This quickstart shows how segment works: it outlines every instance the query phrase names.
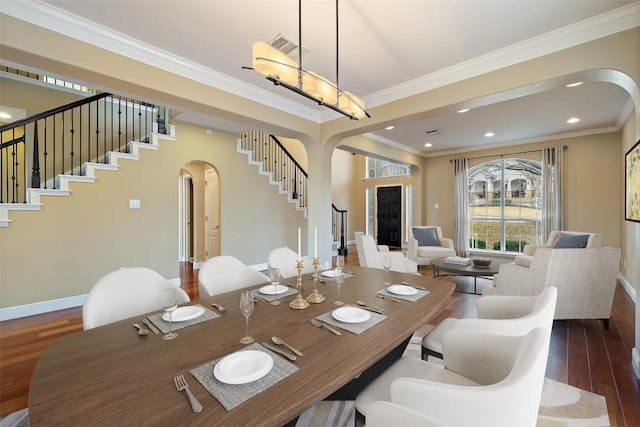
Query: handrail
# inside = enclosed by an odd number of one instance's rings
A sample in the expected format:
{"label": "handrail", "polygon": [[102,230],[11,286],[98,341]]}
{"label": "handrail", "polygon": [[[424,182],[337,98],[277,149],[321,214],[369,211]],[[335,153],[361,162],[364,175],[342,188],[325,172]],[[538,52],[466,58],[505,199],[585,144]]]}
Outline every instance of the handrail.
{"label": "handrail", "polygon": [[340,210],[332,202],[332,208],[333,212],[332,217],[332,226],[335,237],[337,230],[339,226],[340,245],[337,249],[339,255],[347,255],[347,249],[345,239],[347,223],[347,210]]}

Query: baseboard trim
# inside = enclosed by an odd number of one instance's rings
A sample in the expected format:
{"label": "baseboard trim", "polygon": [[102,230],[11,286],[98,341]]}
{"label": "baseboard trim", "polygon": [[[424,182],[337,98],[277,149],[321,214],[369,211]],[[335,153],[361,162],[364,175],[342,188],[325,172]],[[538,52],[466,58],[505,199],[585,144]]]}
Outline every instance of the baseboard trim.
{"label": "baseboard trim", "polygon": [[81,295],[40,302],[18,306],[4,308],[0,309],[0,321],[8,320],[55,311],[82,306],[86,297],[86,293],[85,295]]}
{"label": "baseboard trim", "polygon": [[636,297],[636,292],[635,288],[631,285],[621,273],[618,273],[618,279],[627,293],[636,305],[638,303]]}
{"label": "baseboard trim", "polygon": [[637,379],[640,380],[640,354],[637,347],[632,348],[632,366],[635,373]]}
{"label": "baseboard trim", "polygon": [[[0,309],[0,321],[10,320],[40,314],[66,309],[82,306],[83,305],[87,295],[87,294],[45,301]],[[176,278],[167,280],[174,286],[180,286],[180,278]]]}

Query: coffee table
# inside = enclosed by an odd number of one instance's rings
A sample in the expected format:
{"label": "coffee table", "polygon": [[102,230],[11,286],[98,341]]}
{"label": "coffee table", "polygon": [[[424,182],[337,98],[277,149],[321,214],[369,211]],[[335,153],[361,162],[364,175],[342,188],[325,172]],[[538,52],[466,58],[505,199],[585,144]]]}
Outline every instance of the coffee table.
{"label": "coffee table", "polygon": [[[500,265],[510,262],[509,260],[493,259],[490,265],[485,267],[475,266],[474,264],[464,265],[450,263],[446,263],[443,258],[431,260],[431,265],[433,269],[433,277],[439,277],[441,272],[447,272],[452,274],[450,275],[467,276],[474,277],[474,290],[473,294],[477,294],[477,278],[479,277],[491,279],[493,275],[498,273]],[[456,292],[471,293],[469,292],[459,291]]]}

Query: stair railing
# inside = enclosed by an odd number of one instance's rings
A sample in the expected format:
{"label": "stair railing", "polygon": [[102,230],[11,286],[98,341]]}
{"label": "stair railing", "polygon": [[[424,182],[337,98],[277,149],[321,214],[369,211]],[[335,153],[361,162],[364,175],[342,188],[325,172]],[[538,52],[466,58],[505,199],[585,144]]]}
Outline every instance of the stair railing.
{"label": "stair railing", "polygon": [[[108,151],[128,152],[127,144],[132,141],[147,142],[149,133],[153,130],[162,132],[167,109],[144,102],[117,96],[107,93],[102,93],[4,125],[0,126],[0,203],[27,203],[27,188],[58,189],[59,185],[56,179],[59,174],[82,175],[84,172],[82,166],[87,162],[108,163]],[[153,129],[155,124],[160,129]]]}
{"label": "stair railing", "polygon": [[345,236],[347,232],[346,228],[347,226],[347,210],[341,210],[337,208],[333,203],[332,205],[332,227],[334,239],[339,235],[339,245],[337,249],[339,255],[347,255],[348,251],[346,245]]}

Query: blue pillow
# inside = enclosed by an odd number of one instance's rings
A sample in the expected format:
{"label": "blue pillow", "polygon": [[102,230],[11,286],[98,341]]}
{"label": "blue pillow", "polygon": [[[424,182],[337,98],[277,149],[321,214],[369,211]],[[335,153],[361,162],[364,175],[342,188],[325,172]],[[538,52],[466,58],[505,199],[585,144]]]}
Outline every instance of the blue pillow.
{"label": "blue pillow", "polygon": [[418,246],[440,246],[440,243],[437,237],[435,228],[422,228],[412,227],[413,233],[418,242]]}
{"label": "blue pillow", "polygon": [[570,234],[561,232],[558,235],[552,247],[553,248],[584,248],[586,247],[589,236],[588,234]]}

